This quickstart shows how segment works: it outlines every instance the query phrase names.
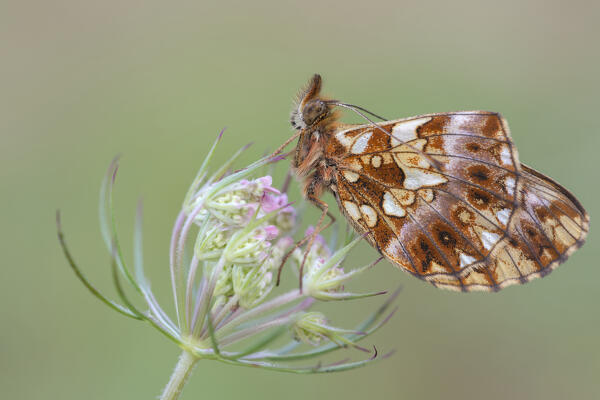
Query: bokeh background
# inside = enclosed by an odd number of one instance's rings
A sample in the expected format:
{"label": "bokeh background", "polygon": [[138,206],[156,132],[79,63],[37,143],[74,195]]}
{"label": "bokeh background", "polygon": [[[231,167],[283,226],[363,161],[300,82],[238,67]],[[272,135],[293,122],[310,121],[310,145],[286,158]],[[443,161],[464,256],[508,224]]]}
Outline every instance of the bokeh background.
{"label": "bokeh background", "polygon": [[[288,118],[293,96],[314,71],[324,75],[326,92],[390,118],[453,110],[482,109],[501,111],[508,120],[522,160],[558,180],[575,193],[592,215],[592,231],[585,246],[552,275],[521,287],[511,287],[497,294],[458,294],[438,290],[382,263],[357,285],[363,290],[403,287],[394,319],[370,341],[382,350],[397,349],[396,356],[367,368],[335,375],[297,376],[200,362],[182,398],[254,399],[387,398],[410,399],[596,399],[600,397],[599,251],[593,217],[600,214],[598,177],[600,64],[600,3],[587,1],[343,1],[74,1],[1,1],[0,5],[0,236],[1,256],[0,397],[7,399],[149,399],[158,396],[175,363],[179,350],[146,325],[120,317],[89,295],[67,267],[55,237],[54,209],[63,210],[64,226],[76,257],[91,279],[111,295],[108,258],[101,243],[96,214],[99,182],[114,155],[123,154],[115,201],[123,237],[129,238],[136,200],[142,194],[146,207],[146,262],[159,298],[168,301],[167,253],[172,220],[209,144],[224,125],[229,129],[214,161],[221,162],[240,146],[252,140],[255,144],[241,165],[272,149],[291,134]],[[356,320],[378,301],[343,305],[332,317],[334,323]],[[361,266],[377,254],[365,243],[353,254],[352,261]]]}

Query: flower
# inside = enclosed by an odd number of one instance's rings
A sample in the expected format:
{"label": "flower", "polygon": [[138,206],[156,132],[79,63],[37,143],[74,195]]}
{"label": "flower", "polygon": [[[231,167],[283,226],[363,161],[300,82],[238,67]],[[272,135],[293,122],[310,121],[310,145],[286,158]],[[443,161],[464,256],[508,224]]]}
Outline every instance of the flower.
{"label": "flower", "polygon": [[[343,284],[355,276],[365,271],[381,261],[381,257],[370,264],[360,268],[345,272],[341,265],[350,251],[361,239],[361,236],[355,239],[333,254],[326,244],[324,238],[320,235],[316,235],[312,247],[307,251],[296,249],[293,255],[293,260],[298,270],[303,270],[302,283],[302,288],[310,296],[316,299],[326,301],[355,299],[383,294],[386,292],[375,292],[359,294],[344,291]],[[306,236],[309,237],[314,234],[314,227],[309,227],[306,232]],[[304,268],[299,268],[303,261],[304,263]]]}
{"label": "flower", "polygon": [[326,336],[327,330],[321,328],[327,325],[327,320],[324,314],[320,312],[309,312],[299,315],[292,327],[293,337],[298,341],[310,344],[315,346],[321,343],[322,339]]}
{"label": "flower", "polygon": [[[384,292],[357,294],[344,291],[343,284],[356,275],[368,269],[370,265],[345,272],[341,264],[361,238],[348,239],[341,248],[330,248],[322,237],[310,230],[305,233],[314,239],[310,248],[295,246],[290,233],[298,229],[296,212],[285,194],[276,189],[270,176],[252,177],[259,168],[276,161],[267,157],[231,174],[230,167],[243,149],[211,175],[207,173],[210,160],[220,139],[220,135],[205,159],[185,198],[180,212],[174,224],[170,248],[169,266],[175,310],[173,319],[157,302],[144,272],[142,252],[142,207],[139,205],[136,221],[132,271],[125,260],[118,237],[112,206],[112,196],[117,168],[117,159],[111,164],[101,188],[100,216],[102,236],[112,256],[113,279],[121,304],[107,298],[89,282],[75,262],[65,242],[58,213],[57,220],[59,240],[69,264],[83,284],[97,297],[111,308],[128,317],[148,323],[179,346],[184,352],[161,399],[174,399],[178,397],[186,377],[199,359],[210,359],[241,366],[249,366],[285,372],[308,373],[340,371],[363,366],[383,357],[374,356],[359,361],[300,367],[290,363],[295,360],[307,360],[349,345],[364,350],[356,344],[385,323],[391,315],[384,317],[395,295],[354,329],[348,330],[332,327],[323,313],[310,310],[321,300],[344,300],[376,295]],[[276,286],[277,276],[292,250],[291,262],[303,273],[301,287],[286,290]],[[123,288],[123,278],[143,298],[147,310],[140,310],[130,301]],[[275,346],[276,340],[292,330],[291,343],[282,347]],[[316,348],[308,350],[297,349],[294,338]]]}
{"label": "flower", "polygon": [[298,315],[297,319],[292,326],[293,335],[296,340],[302,342],[315,346],[319,345],[324,340],[329,340],[337,344],[342,347],[347,346],[352,346],[364,351],[368,351],[347,338],[346,335],[363,335],[364,333],[350,330],[342,329],[330,326],[327,319],[323,313],[319,312],[306,312]]}
{"label": "flower", "polygon": [[205,221],[218,222],[229,227],[238,227],[247,223],[254,217],[260,218],[277,210],[279,212],[272,214],[270,222],[274,228],[279,228],[286,231],[292,228],[295,222],[295,210],[289,205],[286,194],[282,193],[272,186],[272,179],[269,175],[251,180],[243,179],[224,188],[217,184],[213,185],[207,185],[197,192],[194,197],[184,204],[184,208],[190,214],[194,213],[194,220],[199,224]]}

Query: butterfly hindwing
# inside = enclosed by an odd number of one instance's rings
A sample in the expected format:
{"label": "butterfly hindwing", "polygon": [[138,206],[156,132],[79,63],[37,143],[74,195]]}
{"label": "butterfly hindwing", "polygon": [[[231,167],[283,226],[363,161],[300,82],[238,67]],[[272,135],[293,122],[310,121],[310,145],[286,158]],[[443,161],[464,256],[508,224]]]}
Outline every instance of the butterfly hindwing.
{"label": "butterfly hindwing", "polygon": [[408,272],[437,286],[461,291],[482,290],[496,290],[511,284],[524,282],[548,272],[580,245],[587,231],[587,216],[577,201],[562,187],[548,178],[520,164],[505,121],[497,113],[479,112],[461,112],[427,115],[372,125],[365,125],[338,130],[328,144],[326,153],[336,165],[335,194],[341,210],[359,232],[368,232],[367,240],[392,262]]}

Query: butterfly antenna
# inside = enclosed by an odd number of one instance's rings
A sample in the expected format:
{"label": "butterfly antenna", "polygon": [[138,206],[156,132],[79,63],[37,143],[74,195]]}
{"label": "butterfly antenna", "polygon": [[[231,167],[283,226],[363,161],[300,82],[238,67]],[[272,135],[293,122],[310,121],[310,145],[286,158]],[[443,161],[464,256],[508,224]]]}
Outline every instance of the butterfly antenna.
{"label": "butterfly antenna", "polygon": [[362,111],[383,121],[385,121],[389,119],[380,116],[362,107],[355,105],[333,101],[331,102],[327,102],[329,103],[342,106],[342,105],[347,107],[350,108],[357,109]]}
{"label": "butterfly antenna", "polygon": [[395,139],[400,143],[410,148],[416,153],[421,155],[427,159],[434,167],[438,172],[442,172],[440,167],[439,162],[433,159],[427,154],[411,145],[409,142],[400,140],[384,129],[360,111],[361,108],[351,105],[334,101],[330,103],[343,108],[346,108],[351,110],[369,122],[370,125],[379,130],[388,136]]}

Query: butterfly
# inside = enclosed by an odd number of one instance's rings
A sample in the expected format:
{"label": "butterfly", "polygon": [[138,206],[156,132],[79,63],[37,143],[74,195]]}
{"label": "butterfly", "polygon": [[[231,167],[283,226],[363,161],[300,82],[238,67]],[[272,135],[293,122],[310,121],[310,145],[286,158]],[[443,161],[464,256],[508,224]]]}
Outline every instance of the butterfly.
{"label": "butterfly", "polygon": [[[333,194],[342,213],[353,228],[395,266],[440,288],[458,291],[496,291],[513,284],[521,284],[546,275],[582,245],[589,228],[589,217],[579,201],[566,189],[550,178],[519,162],[517,150],[511,139],[507,123],[499,113],[480,111],[454,112],[424,115],[375,123],[365,114],[384,119],[362,108],[321,96],[322,78],[315,74],[298,96],[290,121],[296,132],[284,145],[298,138],[291,169],[303,183],[303,196],[322,211],[314,236],[328,225],[324,225],[326,215],[335,220],[321,196],[327,191]],[[368,123],[361,125],[350,125],[339,122],[341,108],[347,108],[362,116]]]}

